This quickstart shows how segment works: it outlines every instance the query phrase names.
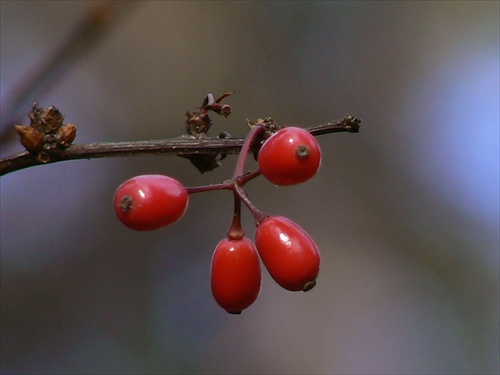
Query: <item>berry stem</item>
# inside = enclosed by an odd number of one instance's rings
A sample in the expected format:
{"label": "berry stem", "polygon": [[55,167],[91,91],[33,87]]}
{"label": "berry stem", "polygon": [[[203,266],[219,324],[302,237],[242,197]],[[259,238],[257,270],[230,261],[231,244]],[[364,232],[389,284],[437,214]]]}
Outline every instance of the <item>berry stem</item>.
{"label": "berry stem", "polygon": [[227,234],[228,239],[233,240],[240,240],[244,235],[244,231],[241,224],[241,200],[237,192],[233,189],[234,205],[234,209],[232,222],[229,230]]}
{"label": "berry stem", "polygon": [[234,192],[238,197],[249,209],[253,216],[255,220],[256,226],[257,226],[265,219],[269,216],[265,214],[256,208],[249,198],[247,193],[239,184],[235,182],[233,186],[234,186]]}
{"label": "berry stem", "polygon": [[233,177],[235,180],[244,174],[244,169],[247,157],[251,146],[259,134],[264,131],[264,126],[254,126],[247,135],[243,144],[241,148],[240,152],[234,172]]}
{"label": "berry stem", "polygon": [[264,131],[264,126],[254,126],[247,135],[241,149],[233,175],[233,188],[235,207],[235,215],[233,219],[233,224],[229,233],[228,234],[228,238],[233,227],[238,228],[238,226],[242,232],[240,221],[241,200],[243,201],[253,215],[257,225],[267,216],[264,214],[255,207],[249,198],[247,193],[242,186],[247,182],[261,174],[259,169],[252,172],[244,173],[244,169],[249,151],[257,136]]}
{"label": "berry stem", "polygon": [[231,181],[227,181],[221,183],[208,185],[192,187],[185,187],[185,188],[188,193],[188,194],[192,194],[209,191],[224,190],[233,190],[233,184]]}
{"label": "berry stem", "polygon": [[239,176],[234,179],[237,183],[238,185],[242,186],[247,182],[257,177],[263,173],[259,170],[261,169],[257,169],[256,171],[249,172],[240,176]]}

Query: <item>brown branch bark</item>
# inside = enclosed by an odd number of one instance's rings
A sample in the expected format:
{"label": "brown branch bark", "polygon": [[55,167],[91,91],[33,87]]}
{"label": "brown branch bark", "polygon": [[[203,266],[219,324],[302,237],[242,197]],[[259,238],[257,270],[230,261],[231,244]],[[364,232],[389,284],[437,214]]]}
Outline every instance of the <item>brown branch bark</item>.
{"label": "brown branch bark", "polygon": [[[0,176],[29,167],[63,161],[72,160],[136,155],[141,154],[166,154],[181,155],[210,154],[214,155],[221,154],[238,154],[244,142],[244,138],[227,138],[223,139],[215,138],[197,138],[179,137],[170,139],[126,142],[111,142],[80,144],[74,144],[64,150],[58,150],[40,155],[33,154],[27,151],[0,159]],[[306,129],[315,136],[325,134],[343,132],[358,133],[361,120],[350,115],[346,115],[344,119]]]}

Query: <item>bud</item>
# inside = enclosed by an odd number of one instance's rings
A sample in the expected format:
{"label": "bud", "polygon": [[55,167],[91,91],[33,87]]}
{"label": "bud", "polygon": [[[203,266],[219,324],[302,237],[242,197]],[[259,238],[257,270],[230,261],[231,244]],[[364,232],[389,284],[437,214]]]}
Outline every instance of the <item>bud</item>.
{"label": "bud", "polygon": [[15,129],[20,136],[20,142],[29,152],[33,153],[37,153],[43,149],[44,141],[44,137],[42,133],[36,129],[29,126],[15,125]]}
{"label": "bud", "polygon": [[76,137],[77,127],[73,124],[65,124],[67,125],[62,125],[58,130],[56,135],[57,141],[57,142],[61,147],[65,148],[69,147]]}

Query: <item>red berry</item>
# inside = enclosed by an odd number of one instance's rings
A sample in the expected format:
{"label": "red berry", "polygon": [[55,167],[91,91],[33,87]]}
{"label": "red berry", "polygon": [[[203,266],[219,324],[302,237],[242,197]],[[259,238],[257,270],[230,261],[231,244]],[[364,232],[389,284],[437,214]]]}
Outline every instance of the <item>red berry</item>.
{"label": "red berry", "polygon": [[262,173],[268,180],[277,185],[291,185],[301,183],[306,181],[313,177],[319,169],[321,162],[321,151],[319,145],[314,136],[304,129],[296,127],[286,127],[278,131],[265,141],[258,155],[258,161],[259,167]]}
{"label": "red berry", "polygon": [[145,231],[158,229],[167,226],[182,217],[187,208],[188,202],[188,194],[184,186],[178,181],[170,177],[162,175],[140,175],[126,181],[116,190],[114,198],[114,206],[116,214],[121,222],[126,226],[137,231]]}
{"label": "red berry", "polygon": [[211,267],[211,285],[212,293],[217,303],[228,312],[232,314],[238,314],[251,305],[256,299],[260,291],[261,283],[261,269],[258,254],[254,244],[250,239],[244,237],[238,240],[224,239],[217,245],[213,255]]}
{"label": "red berry", "polygon": [[279,216],[265,218],[259,225],[256,232],[256,246],[259,254],[263,262],[270,274],[277,283],[284,288],[291,291],[310,290],[316,283],[316,279],[319,272],[320,260],[320,255],[316,245],[310,236],[300,227],[289,219]]}

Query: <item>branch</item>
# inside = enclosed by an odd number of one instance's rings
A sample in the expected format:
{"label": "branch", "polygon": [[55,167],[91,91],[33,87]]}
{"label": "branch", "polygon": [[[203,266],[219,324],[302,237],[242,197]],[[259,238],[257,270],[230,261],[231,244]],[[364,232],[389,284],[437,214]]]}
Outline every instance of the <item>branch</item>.
{"label": "branch", "polygon": [[[78,144],[74,144],[63,150],[57,149],[49,153],[43,153],[43,158],[38,154],[33,154],[27,151],[0,159],[0,176],[16,171],[33,166],[71,160],[138,155],[139,154],[173,154],[178,156],[189,155],[219,155],[238,154],[244,142],[244,138],[199,138],[184,136],[170,139],[126,142],[113,142]],[[315,136],[332,133],[345,132],[355,133],[359,132],[359,125],[362,120],[347,114],[343,119],[306,129]]]}
{"label": "branch", "polygon": [[68,36],[61,46],[55,49],[53,53],[45,57],[37,63],[21,82],[7,96],[7,104],[2,106],[1,117],[1,123],[7,125],[3,130],[0,138],[5,139],[6,131],[14,124],[18,122],[20,117],[24,115],[24,108],[27,102],[33,102],[32,98],[40,97],[42,93],[48,91],[52,85],[66,73],[74,63],[84,56],[89,54],[89,50],[97,45],[119,18],[132,9],[136,2],[123,2],[119,5],[110,0],[92,7],[92,8],[76,26],[75,30]]}

